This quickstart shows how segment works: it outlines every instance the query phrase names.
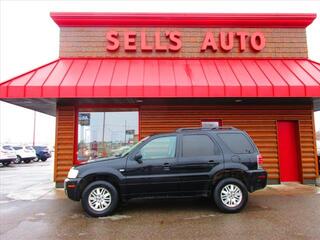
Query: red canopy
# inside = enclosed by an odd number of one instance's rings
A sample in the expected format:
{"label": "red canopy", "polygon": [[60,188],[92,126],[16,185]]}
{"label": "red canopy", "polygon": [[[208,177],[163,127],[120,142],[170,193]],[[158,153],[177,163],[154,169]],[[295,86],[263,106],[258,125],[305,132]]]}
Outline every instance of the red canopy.
{"label": "red canopy", "polygon": [[151,98],[180,97],[320,97],[320,65],[310,60],[278,59],[249,59],[191,60],[169,59],[158,60],[148,59],[59,59],[55,61],[10,80],[0,84],[0,98],[4,99],[13,98],[117,98],[153,97]]}

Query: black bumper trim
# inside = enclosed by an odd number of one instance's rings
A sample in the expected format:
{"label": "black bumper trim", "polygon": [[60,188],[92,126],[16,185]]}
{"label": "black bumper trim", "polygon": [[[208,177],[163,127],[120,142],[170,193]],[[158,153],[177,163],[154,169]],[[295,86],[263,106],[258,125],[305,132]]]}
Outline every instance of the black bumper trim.
{"label": "black bumper trim", "polygon": [[80,183],[80,179],[76,178],[75,179],[71,179],[67,178],[64,182],[64,189],[66,196],[70,199],[75,201],[79,201],[80,199],[80,189],[79,191]]}
{"label": "black bumper trim", "polygon": [[247,177],[247,182],[248,190],[249,192],[253,192],[257,190],[265,188],[267,184],[267,172],[264,170],[254,170],[250,171],[246,171]]}

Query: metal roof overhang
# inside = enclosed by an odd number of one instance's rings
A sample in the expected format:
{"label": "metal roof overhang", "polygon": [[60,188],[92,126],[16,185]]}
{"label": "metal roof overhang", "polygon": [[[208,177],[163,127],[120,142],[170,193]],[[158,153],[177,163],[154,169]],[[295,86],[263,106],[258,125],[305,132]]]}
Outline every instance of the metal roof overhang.
{"label": "metal roof overhang", "polygon": [[113,103],[131,103],[138,99],[159,99],[152,102],[182,99],[226,99],[242,98],[274,100],[274,98],[285,99],[290,98],[314,101],[315,109],[319,109],[320,87],[320,64],[307,59],[104,59],[85,59],[74,58],[70,59],[59,59],[0,84],[0,99],[4,101],[53,115],[57,101],[62,101],[76,103],[94,102]]}

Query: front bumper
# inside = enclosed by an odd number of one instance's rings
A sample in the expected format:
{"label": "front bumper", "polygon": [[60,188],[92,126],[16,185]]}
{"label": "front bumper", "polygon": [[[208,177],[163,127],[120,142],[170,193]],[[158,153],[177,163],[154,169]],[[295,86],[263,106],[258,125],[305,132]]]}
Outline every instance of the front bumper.
{"label": "front bumper", "polygon": [[64,189],[65,193],[68,197],[70,199],[75,201],[79,201],[80,199],[80,178],[76,178],[72,179],[66,178],[64,182]]}
{"label": "front bumper", "polygon": [[249,192],[253,192],[257,190],[265,188],[265,187],[267,184],[267,172],[264,170],[253,170],[251,171],[246,171],[247,177],[247,184],[248,190]]}

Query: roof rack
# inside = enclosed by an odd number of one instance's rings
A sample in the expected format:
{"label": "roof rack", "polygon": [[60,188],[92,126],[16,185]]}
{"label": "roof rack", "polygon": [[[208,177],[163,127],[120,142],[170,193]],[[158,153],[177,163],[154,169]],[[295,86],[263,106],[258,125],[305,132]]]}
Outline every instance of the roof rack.
{"label": "roof rack", "polygon": [[230,126],[220,126],[218,127],[209,127],[211,128],[206,127],[202,127],[186,128],[180,128],[176,129],[176,132],[188,131],[199,130],[221,130],[219,129],[226,130],[236,130],[238,129]]}

